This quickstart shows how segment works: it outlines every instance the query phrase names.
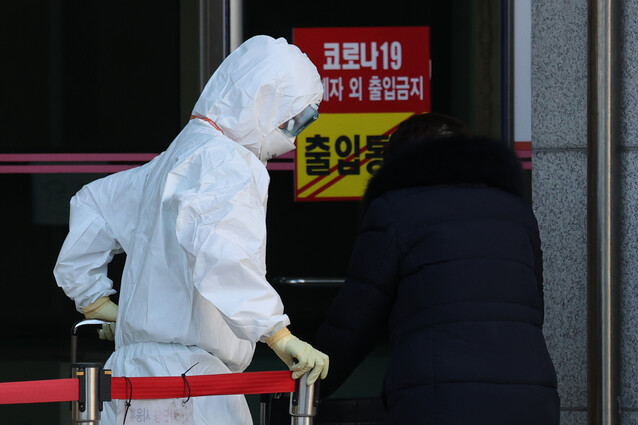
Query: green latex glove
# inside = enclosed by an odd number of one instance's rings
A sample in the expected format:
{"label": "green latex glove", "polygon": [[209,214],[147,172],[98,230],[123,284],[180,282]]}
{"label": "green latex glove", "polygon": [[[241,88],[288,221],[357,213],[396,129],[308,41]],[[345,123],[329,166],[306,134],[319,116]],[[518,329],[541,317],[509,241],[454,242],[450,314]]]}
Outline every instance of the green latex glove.
{"label": "green latex glove", "polygon": [[112,323],[103,324],[102,329],[98,329],[98,337],[103,340],[113,341],[115,333],[115,322],[117,318],[118,306],[111,301],[109,297],[101,297],[93,303],[86,307],[82,308],[82,311],[87,319],[98,319],[111,322]]}
{"label": "green latex glove", "polygon": [[[290,333],[291,332],[285,327],[267,339],[266,343],[289,368],[292,372],[292,378],[297,379],[308,372],[307,385],[312,385],[320,376],[322,380],[327,376],[329,367],[329,357],[306,342],[300,340]],[[297,359],[297,363],[293,362]]]}
{"label": "green latex glove", "polygon": [[115,322],[110,322],[102,325],[102,329],[98,329],[98,331],[99,339],[103,340],[112,341],[114,340],[115,330]]}

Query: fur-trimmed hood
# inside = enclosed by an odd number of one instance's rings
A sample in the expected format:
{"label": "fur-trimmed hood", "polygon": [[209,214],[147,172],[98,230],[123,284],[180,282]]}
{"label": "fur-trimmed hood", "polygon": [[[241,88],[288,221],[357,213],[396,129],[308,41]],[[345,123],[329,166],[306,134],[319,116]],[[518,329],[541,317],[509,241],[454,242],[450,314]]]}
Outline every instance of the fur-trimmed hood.
{"label": "fur-trimmed hood", "polygon": [[406,148],[393,157],[385,161],[383,165],[369,181],[364,197],[366,207],[376,198],[389,191],[411,187],[442,185],[484,185],[502,190],[521,197],[523,193],[523,177],[520,162],[514,151],[504,143],[486,138],[443,138],[429,140]]}

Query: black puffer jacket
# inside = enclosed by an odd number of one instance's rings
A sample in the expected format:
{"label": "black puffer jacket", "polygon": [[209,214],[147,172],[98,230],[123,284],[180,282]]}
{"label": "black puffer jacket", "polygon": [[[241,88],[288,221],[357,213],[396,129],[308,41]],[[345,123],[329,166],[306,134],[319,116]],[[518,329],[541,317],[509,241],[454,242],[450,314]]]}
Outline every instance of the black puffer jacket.
{"label": "black puffer jacket", "polygon": [[379,331],[388,326],[390,351],[383,393],[386,406],[386,424],[487,425],[553,425],[559,422],[559,400],[556,388],[556,374],[542,334],[543,316],[542,260],[537,222],[529,205],[521,198],[522,174],[516,155],[505,144],[485,139],[440,139],[410,148],[384,165],[370,182],[364,199],[367,205],[364,221],[353,251],[346,282],[329,310],[315,342],[316,347],[330,355],[330,373],[322,385],[322,396],[328,395],[341,384],[375,344]]}

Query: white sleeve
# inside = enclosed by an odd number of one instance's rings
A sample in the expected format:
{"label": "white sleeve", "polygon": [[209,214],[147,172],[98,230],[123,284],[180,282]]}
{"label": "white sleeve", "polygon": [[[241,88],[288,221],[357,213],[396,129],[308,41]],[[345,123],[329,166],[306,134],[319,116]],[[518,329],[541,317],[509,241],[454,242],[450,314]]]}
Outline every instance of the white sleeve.
{"label": "white sleeve", "polygon": [[112,287],[112,281],[107,276],[108,265],[116,253],[122,252],[121,246],[114,237],[106,221],[99,212],[99,208],[95,204],[89,190],[86,186],[71,199],[70,210],[69,232],[62,247],[54,269],[54,273],[58,286],[62,288],[67,296],[74,300],[76,307],[79,311],[101,297],[110,295],[116,292]]}
{"label": "white sleeve", "polygon": [[265,278],[266,214],[266,194],[262,193],[249,169],[245,171],[223,166],[214,172],[220,174],[217,183],[204,193],[192,194],[181,198],[176,229],[179,242],[186,252],[194,285],[201,295],[217,308],[237,337],[255,342],[261,341],[290,323],[283,311],[283,305],[279,296]]}

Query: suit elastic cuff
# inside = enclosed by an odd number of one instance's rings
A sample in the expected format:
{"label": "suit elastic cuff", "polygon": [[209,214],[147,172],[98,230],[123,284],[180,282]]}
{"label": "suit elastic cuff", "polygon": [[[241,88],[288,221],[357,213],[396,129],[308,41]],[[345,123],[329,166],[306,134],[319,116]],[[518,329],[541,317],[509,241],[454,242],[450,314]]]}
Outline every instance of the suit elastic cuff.
{"label": "suit elastic cuff", "polygon": [[284,327],[278,331],[271,336],[267,338],[266,339],[265,341],[269,347],[271,347],[279,341],[284,338],[291,335],[291,333],[287,327]]}

